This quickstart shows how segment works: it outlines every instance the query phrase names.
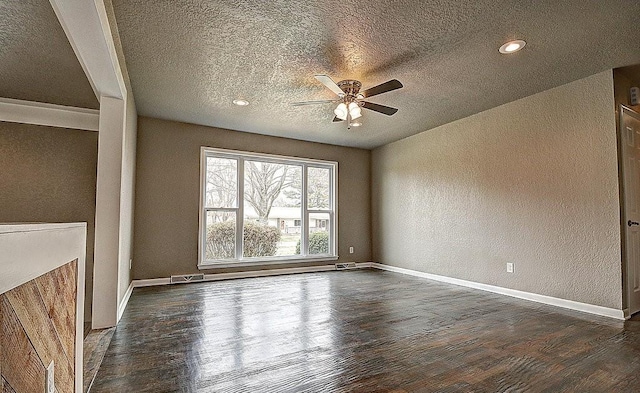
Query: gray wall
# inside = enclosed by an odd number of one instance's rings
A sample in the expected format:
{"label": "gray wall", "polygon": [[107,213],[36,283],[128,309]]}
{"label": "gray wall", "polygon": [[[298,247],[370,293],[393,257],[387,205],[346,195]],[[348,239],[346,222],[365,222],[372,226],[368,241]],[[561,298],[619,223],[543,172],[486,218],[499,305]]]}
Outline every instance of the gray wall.
{"label": "gray wall", "polygon": [[[370,205],[370,151],[240,132],[143,117],[139,117],[138,125],[134,238],[133,279],[167,277],[173,274],[185,274],[198,272],[197,264],[199,195],[199,169],[200,147],[204,146],[336,161],[339,163],[338,207],[339,211],[338,247],[339,261],[353,261],[362,262],[371,260]],[[268,268],[288,267],[292,265],[272,265]],[[351,256],[348,252],[349,246],[353,246],[355,251]],[[208,273],[232,270],[207,270]]]}
{"label": "gray wall", "polygon": [[[611,70],[495,108],[376,149],[372,155],[372,235],[374,261],[405,268],[619,309],[622,305],[620,238],[620,209],[618,197],[618,175],[613,83]],[[515,263],[515,273],[506,273],[506,262]]]}
{"label": "gray wall", "polygon": [[0,222],[87,222],[87,242],[85,308],[85,319],[89,320],[91,316],[95,205],[97,152],[98,133],[85,131],[23,124],[0,122]]}

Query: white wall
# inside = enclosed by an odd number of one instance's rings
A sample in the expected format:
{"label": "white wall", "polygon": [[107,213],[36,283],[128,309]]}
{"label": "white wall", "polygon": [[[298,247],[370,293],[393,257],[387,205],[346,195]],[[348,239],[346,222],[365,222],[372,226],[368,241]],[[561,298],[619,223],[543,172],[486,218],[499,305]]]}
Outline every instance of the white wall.
{"label": "white wall", "polygon": [[[436,128],[374,150],[372,158],[373,261],[400,267],[618,309],[622,307],[620,233],[620,216],[616,136],[612,71],[606,71]],[[515,273],[506,273],[506,262],[515,263]]]}
{"label": "white wall", "polygon": [[132,257],[133,231],[133,217],[137,116],[133,96],[130,95],[123,100],[117,98],[101,97],[100,129],[98,143],[98,165],[96,199],[96,219],[92,327],[96,329],[115,326],[119,318],[119,310],[131,281],[129,261]]}
{"label": "white wall", "polygon": [[135,186],[136,139],[137,133],[137,115],[135,103],[132,93],[129,91],[126,107],[125,130],[125,135],[123,141],[123,159],[121,183],[120,220],[119,264],[118,295],[118,306],[122,303],[131,282],[131,276],[130,261],[133,256],[133,217]]}
{"label": "white wall", "polygon": [[98,142],[98,160],[96,190],[96,207],[93,292],[92,327],[96,329],[114,326],[117,322],[119,268],[121,215],[120,211],[123,162],[123,149],[125,137],[124,127],[125,121],[125,107],[123,99],[109,97],[101,97],[100,104],[100,126]]}

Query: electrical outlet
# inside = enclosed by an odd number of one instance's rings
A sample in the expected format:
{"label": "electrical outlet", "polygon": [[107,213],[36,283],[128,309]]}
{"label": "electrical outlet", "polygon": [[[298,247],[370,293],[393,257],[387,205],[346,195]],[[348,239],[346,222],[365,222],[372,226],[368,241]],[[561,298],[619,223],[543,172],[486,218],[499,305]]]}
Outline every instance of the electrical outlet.
{"label": "electrical outlet", "polygon": [[354,253],[354,247],[350,246],[352,247],[349,247],[349,253],[352,254]]}
{"label": "electrical outlet", "polygon": [[513,273],[514,271],[514,264],[512,263],[508,263],[507,262],[506,267],[508,273]]}
{"label": "electrical outlet", "polygon": [[54,367],[54,361],[52,360],[46,370],[46,380],[45,393],[55,393],[55,388]]}

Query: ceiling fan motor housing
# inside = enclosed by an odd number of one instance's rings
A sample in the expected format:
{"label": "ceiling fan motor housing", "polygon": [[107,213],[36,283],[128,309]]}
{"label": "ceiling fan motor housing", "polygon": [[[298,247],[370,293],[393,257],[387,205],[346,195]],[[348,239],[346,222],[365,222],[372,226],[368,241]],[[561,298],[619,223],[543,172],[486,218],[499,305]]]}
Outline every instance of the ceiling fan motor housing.
{"label": "ceiling fan motor housing", "polygon": [[344,103],[357,102],[355,98],[363,98],[358,96],[360,90],[362,86],[361,82],[356,80],[343,80],[336,83],[345,94],[344,99]]}

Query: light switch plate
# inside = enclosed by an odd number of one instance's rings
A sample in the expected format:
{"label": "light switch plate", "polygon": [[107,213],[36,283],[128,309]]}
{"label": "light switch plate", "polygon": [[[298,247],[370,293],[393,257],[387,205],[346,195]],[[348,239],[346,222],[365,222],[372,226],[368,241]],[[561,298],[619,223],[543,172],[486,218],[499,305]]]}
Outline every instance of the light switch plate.
{"label": "light switch plate", "polygon": [[514,264],[512,263],[507,263],[506,266],[507,264],[506,268],[507,266],[507,272],[509,273],[513,273],[514,271]]}
{"label": "light switch plate", "polygon": [[53,359],[46,370],[46,380],[45,393],[55,393],[54,363]]}

